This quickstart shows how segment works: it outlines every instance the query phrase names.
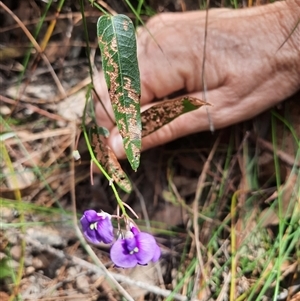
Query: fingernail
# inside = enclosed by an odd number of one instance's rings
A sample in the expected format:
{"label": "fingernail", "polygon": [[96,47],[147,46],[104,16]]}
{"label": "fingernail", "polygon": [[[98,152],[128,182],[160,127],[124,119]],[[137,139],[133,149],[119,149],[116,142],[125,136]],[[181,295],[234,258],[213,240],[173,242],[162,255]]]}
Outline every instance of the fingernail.
{"label": "fingernail", "polygon": [[119,158],[125,158],[125,152],[124,150],[122,138],[120,134],[118,134],[113,137],[111,137],[111,147],[118,159]]}

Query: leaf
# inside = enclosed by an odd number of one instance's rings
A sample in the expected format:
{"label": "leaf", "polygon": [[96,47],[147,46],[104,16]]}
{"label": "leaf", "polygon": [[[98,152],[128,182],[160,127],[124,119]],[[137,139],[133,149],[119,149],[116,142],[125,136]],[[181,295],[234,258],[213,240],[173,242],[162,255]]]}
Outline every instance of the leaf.
{"label": "leaf", "polygon": [[10,266],[9,263],[9,259],[5,258],[2,258],[0,261],[0,271],[1,269],[0,275],[0,279],[3,280],[5,278],[14,276],[13,275],[13,270]]}
{"label": "leaf", "polygon": [[181,98],[169,100],[160,103],[151,107],[145,111],[141,113],[142,125],[142,137],[144,137],[159,129],[181,115],[185,113],[190,112],[199,108],[205,105],[211,105],[208,103],[193,97],[187,96]]}
{"label": "leaf", "polygon": [[123,143],[126,155],[133,169],[137,170],[140,161],[141,141],[141,131],[140,100],[140,79],[137,58],[135,32],[134,27],[130,19],[124,15],[118,15],[114,16],[104,15],[99,18],[97,25],[97,30],[99,46],[102,54],[102,65],[117,125],[120,133],[123,139]]}
{"label": "leaf", "polygon": [[131,183],[126,174],[122,169],[115,155],[108,145],[106,145],[105,138],[107,135],[108,130],[106,128],[93,126],[90,130],[91,143],[95,155],[100,164],[108,174],[120,188],[124,190],[125,192],[130,193],[132,189]]}

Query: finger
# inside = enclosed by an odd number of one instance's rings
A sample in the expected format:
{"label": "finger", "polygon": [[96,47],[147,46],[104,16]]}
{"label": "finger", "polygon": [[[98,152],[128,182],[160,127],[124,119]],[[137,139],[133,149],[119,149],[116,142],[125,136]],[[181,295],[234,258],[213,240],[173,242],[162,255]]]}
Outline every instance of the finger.
{"label": "finger", "polygon": [[96,93],[93,96],[95,107],[96,120],[98,125],[106,127],[109,130],[113,128],[114,124],[114,116],[107,87],[104,77],[104,75],[102,71],[97,73],[94,79],[94,85]]}
{"label": "finger", "polygon": [[[188,92],[196,91],[194,82],[198,80],[199,62],[193,50],[195,43],[193,37],[195,33],[195,24],[199,19],[199,13],[166,13],[158,15],[150,19],[145,28],[139,30],[138,34],[137,45],[139,66],[141,82],[141,104],[150,103],[155,98],[161,98],[179,90],[186,88]],[[197,57],[202,57],[198,55],[201,51],[197,46]]]}

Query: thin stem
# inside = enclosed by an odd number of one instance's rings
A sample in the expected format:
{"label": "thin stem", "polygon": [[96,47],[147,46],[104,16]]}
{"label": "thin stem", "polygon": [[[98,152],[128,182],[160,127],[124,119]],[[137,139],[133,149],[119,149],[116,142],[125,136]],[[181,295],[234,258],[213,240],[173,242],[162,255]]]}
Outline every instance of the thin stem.
{"label": "thin stem", "polygon": [[129,209],[136,218],[139,219],[138,215],[137,215],[131,207],[127,204],[123,202],[122,202],[125,207]]}

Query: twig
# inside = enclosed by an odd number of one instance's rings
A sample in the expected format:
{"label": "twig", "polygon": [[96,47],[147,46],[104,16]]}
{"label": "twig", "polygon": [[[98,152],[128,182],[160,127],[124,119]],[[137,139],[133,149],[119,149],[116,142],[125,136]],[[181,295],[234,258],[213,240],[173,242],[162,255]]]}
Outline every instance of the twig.
{"label": "twig", "polygon": [[110,14],[114,16],[117,15],[117,12],[110,7],[105,1],[100,0],[98,1],[100,5],[106,9]]}
{"label": "twig", "polygon": [[27,131],[21,131],[13,133],[10,135],[9,139],[0,138],[0,141],[5,140],[6,140],[7,145],[13,145],[17,144],[21,141],[22,143],[30,141],[35,141],[39,139],[44,139],[57,137],[64,136],[69,136],[72,134],[72,130],[69,126],[68,128],[64,128],[51,130],[46,130],[42,132],[38,133],[30,133]]}
{"label": "twig", "polygon": [[228,286],[229,288],[230,281],[232,277],[231,278],[231,273],[228,273],[225,278],[223,286],[216,301],[219,301],[226,300],[226,293],[228,290]]}
{"label": "twig", "polygon": [[88,77],[77,83],[76,85],[65,92],[65,95],[59,95],[55,97],[52,101],[52,102],[57,103],[64,99],[66,97],[68,97],[78,92],[87,86],[91,83],[91,79],[88,75]]}
{"label": "twig", "polygon": [[67,119],[60,116],[56,114],[51,113],[45,110],[33,105],[32,104],[19,102],[13,99],[8,98],[2,95],[0,95],[0,101],[2,101],[10,104],[15,106],[20,105],[18,106],[24,107],[50,119],[61,121],[67,121]]}
{"label": "twig", "polygon": [[276,152],[274,149],[271,143],[259,137],[255,137],[255,135],[254,134],[250,134],[250,138],[254,141],[256,141],[259,146],[264,149],[272,153],[274,153],[274,150],[278,158],[283,162],[290,166],[295,166],[300,167],[300,163],[298,160],[298,162],[295,160],[297,159],[292,156],[281,150],[276,149]]}

